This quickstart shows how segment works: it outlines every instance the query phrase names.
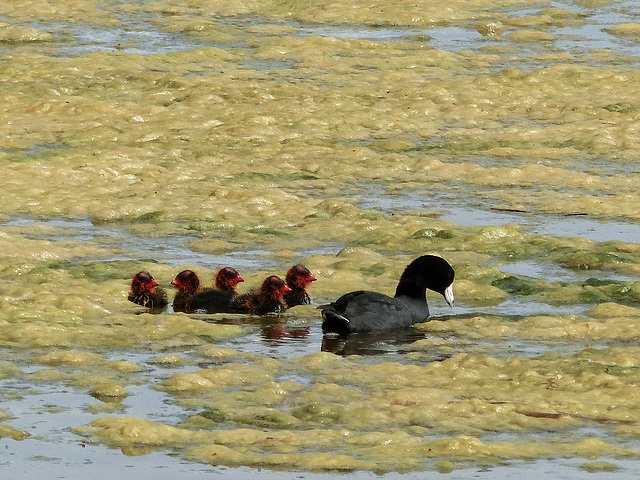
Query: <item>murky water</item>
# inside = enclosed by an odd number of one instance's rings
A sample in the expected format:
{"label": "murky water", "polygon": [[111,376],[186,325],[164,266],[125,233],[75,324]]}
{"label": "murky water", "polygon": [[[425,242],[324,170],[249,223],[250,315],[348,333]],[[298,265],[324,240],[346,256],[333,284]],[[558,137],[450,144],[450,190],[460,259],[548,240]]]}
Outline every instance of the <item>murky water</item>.
{"label": "murky water", "polygon": [[[640,140],[638,136],[640,2],[496,2],[330,3],[144,2],[117,0],[101,2],[20,2],[0,7],[0,80],[3,84],[0,117],[0,270],[0,464],[6,475],[22,478],[134,475],[138,478],[200,478],[223,474],[235,478],[382,478],[582,478],[587,471],[605,479],[639,475],[638,381],[640,324]],[[244,290],[257,286],[263,277],[301,261],[319,277],[308,292],[318,305],[359,287],[391,293],[405,264],[425,251],[445,256],[456,268],[455,307],[429,293],[431,320],[408,331],[346,337],[323,335],[315,305],[294,308],[279,317],[210,316],[147,312],[125,300],[131,275],[148,269],[172,297],[171,280],[182,268],[195,268],[207,284],[220,266],[233,265],[245,278]]]}

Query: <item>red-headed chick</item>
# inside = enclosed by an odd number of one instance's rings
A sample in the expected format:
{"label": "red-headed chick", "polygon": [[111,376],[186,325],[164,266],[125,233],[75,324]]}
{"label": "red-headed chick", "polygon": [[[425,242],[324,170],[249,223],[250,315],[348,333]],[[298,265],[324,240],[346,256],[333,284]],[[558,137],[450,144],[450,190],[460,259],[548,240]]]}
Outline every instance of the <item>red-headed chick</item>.
{"label": "red-headed chick", "polygon": [[200,281],[197,274],[191,270],[184,270],[177,274],[171,284],[178,289],[173,301],[173,308],[174,312],[187,312],[187,301],[199,291]]}
{"label": "red-headed chick", "polygon": [[207,288],[203,289],[192,296],[186,302],[186,310],[191,312],[204,313],[233,313],[236,311],[234,302],[237,296],[236,285],[244,280],[233,267],[223,267],[217,274],[215,280],[215,289]]}
{"label": "red-headed chick", "polygon": [[224,267],[218,271],[215,280],[215,289],[222,291],[231,291],[235,292],[237,286],[239,282],[244,282],[244,279],[240,275],[234,268],[230,267]]}
{"label": "red-headed chick", "polygon": [[131,286],[131,290],[128,296],[128,300],[139,305],[149,308],[160,308],[165,306],[168,302],[166,292],[160,287],[158,287],[158,283],[147,271],[141,271],[132,278]]}
{"label": "red-headed chick", "polygon": [[286,275],[286,283],[292,290],[284,296],[284,298],[287,308],[290,308],[299,305],[307,305],[311,303],[311,301],[306,289],[312,282],[318,280],[307,268],[300,264],[298,264],[289,269]]}
{"label": "red-headed chick", "polygon": [[247,313],[259,315],[270,313],[280,313],[286,309],[286,305],[283,297],[292,290],[280,277],[274,275],[265,279],[259,289],[239,296],[234,302],[234,311],[241,313]]}

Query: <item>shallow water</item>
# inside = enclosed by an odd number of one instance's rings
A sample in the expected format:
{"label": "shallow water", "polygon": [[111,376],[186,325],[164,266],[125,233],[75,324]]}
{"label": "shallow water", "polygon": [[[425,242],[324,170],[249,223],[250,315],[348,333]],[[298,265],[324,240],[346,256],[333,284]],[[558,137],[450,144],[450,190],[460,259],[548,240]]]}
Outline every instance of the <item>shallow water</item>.
{"label": "shallow water", "polygon": [[463,226],[478,225],[498,225],[513,223],[530,227],[529,232],[533,234],[560,236],[576,236],[599,242],[614,240],[626,241],[640,237],[640,225],[634,223],[592,218],[585,215],[543,215],[525,212],[495,210],[491,208],[491,203],[474,198],[467,202],[452,194],[434,195],[428,192],[413,192],[409,195],[375,195],[370,189],[365,196],[366,200],[360,202],[358,197],[353,198],[364,208],[376,209],[388,213],[435,208],[441,218]]}
{"label": "shallow water", "polygon": [[[105,2],[21,2],[0,8],[0,78],[3,88],[0,129],[0,252],[0,446],[2,471],[20,478],[134,475],[138,478],[198,478],[213,475],[326,479],[395,478],[583,478],[586,471],[609,479],[640,473],[637,393],[640,326],[640,193],[638,118],[640,2],[512,2],[503,8],[488,2],[342,4],[338,3],[133,2],[116,0]],[[242,291],[302,260],[320,279],[309,288],[314,304],[323,304],[350,290],[364,288],[391,293],[405,264],[426,251],[444,256],[456,267],[455,307],[429,293],[431,320],[408,331],[373,335],[323,336],[315,306],[294,308],[280,317],[206,316],[148,312],[126,301],[130,277],[148,269],[172,297],[170,281],[182,268],[195,268],[208,283],[220,266],[234,265],[246,279]]]}

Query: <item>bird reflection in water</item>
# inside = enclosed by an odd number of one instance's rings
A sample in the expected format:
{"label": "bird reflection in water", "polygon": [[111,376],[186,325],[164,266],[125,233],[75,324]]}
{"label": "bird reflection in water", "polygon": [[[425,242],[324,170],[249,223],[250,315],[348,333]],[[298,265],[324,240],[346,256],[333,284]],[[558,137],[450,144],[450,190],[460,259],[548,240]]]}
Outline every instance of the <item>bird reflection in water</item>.
{"label": "bird reflection in water", "polygon": [[399,346],[411,344],[419,340],[426,338],[425,334],[418,332],[412,328],[406,328],[387,331],[365,333],[361,332],[348,334],[338,334],[332,333],[323,335],[321,350],[343,356],[352,355],[376,355],[397,352]]}
{"label": "bird reflection in water", "polygon": [[262,340],[266,343],[272,345],[277,345],[292,340],[306,339],[311,334],[311,327],[308,325],[289,325],[285,319],[273,316],[262,316],[259,321]]}
{"label": "bird reflection in water", "polygon": [[[256,326],[256,330],[250,329],[246,335],[232,342],[233,348],[254,353],[262,353],[281,358],[285,358],[316,353],[320,350],[342,356],[357,355],[365,356],[382,355],[403,355],[415,351],[423,351],[419,348],[414,349],[410,346],[418,341],[429,337],[425,334],[417,331],[412,327],[387,331],[366,333],[360,332],[347,334],[323,333],[319,323],[294,323],[291,317],[275,315],[251,316],[239,315],[208,315],[192,316],[208,322],[233,325]],[[432,361],[441,361],[451,356],[449,352],[445,353],[437,350],[423,356],[423,361],[430,357]]]}

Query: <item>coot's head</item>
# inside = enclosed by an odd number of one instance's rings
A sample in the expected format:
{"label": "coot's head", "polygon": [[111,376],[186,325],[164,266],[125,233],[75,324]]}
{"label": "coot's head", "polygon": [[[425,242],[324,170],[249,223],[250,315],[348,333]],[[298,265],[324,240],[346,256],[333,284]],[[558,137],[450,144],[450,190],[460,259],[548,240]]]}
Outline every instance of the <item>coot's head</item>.
{"label": "coot's head", "polygon": [[200,282],[198,277],[196,273],[190,270],[183,270],[177,275],[171,283],[174,287],[175,286],[180,293],[191,294],[195,292],[199,288]]}
{"label": "coot's head", "polygon": [[296,288],[305,288],[309,286],[312,282],[318,280],[307,268],[300,264],[294,266],[289,269],[286,275],[286,282],[288,286]]}
{"label": "coot's head", "polygon": [[237,284],[244,281],[237,271],[231,267],[226,267],[219,270],[216,277],[215,282],[215,286],[218,290],[227,291],[232,291],[236,289]]}
{"label": "coot's head", "polygon": [[139,293],[152,292],[159,283],[146,271],[141,271],[133,277],[131,286],[133,293]]}
{"label": "coot's head", "polygon": [[284,295],[291,291],[291,288],[279,277],[274,275],[269,277],[265,279],[260,288],[260,293],[274,299],[283,299]]}
{"label": "coot's head", "polygon": [[426,288],[441,294],[449,305],[452,306],[454,302],[454,298],[452,286],[454,280],[455,274],[453,269],[449,263],[441,257],[432,255],[425,255],[416,259],[407,266],[400,279],[396,292],[396,296],[401,295],[406,295],[413,298],[424,298]]}

